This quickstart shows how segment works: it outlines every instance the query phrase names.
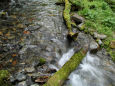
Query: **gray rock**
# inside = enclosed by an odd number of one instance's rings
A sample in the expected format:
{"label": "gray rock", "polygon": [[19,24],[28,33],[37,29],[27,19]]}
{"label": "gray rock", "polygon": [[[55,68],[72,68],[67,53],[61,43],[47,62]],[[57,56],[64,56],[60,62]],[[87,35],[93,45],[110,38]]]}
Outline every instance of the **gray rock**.
{"label": "gray rock", "polygon": [[102,42],[99,38],[98,43],[100,45],[102,45]]}
{"label": "gray rock", "polygon": [[77,14],[78,13],[74,13],[72,16],[72,20],[76,21],[74,22],[78,24],[79,24],[83,23],[85,19]]}
{"label": "gray rock", "polygon": [[94,37],[97,38],[101,39],[105,39],[107,36],[103,34],[99,34],[96,32],[94,32]]}
{"label": "gray rock", "polygon": [[92,51],[93,50],[97,50],[99,47],[99,45],[94,41],[93,40],[90,44],[90,50]]}
{"label": "gray rock", "polygon": [[33,67],[27,67],[29,68],[25,68],[25,70],[27,73],[31,73],[35,71],[35,68]]}
{"label": "gray rock", "polygon": [[40,86],[37,84],[32,84],[34,85],[30,85],[33,86]]}
{"label": "gray rock", "polygon": [[19,73],[16,75],[16,79],[19,81],[22,81],[26,79],[26,75],[23,74],[23,73]]}
{"label": "gray rock", "polygon": [[16,78],[15,80],[14,76],[11,75],[10,77],[10,81],[11,83],[15,82]]}
{"label": "gray rock", "polygon": [[18,83],[18,85],[16,86],[27,86],[26,81],[25,81]]}

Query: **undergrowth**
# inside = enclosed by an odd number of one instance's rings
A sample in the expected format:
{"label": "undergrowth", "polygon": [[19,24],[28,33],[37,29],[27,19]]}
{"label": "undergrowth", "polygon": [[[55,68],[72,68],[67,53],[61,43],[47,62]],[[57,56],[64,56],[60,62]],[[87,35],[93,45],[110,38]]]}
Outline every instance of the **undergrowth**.
{"label": "undergrowth", "polygon": [[[78,10],[77,13],[81,16],[82,16],[86,19],[85,22],[85,29],[83,30],[90,31],[94,31],[91,33],[95,32],[99,32],[98,33],[107,35],[107,38],[104,40],[103,41],[104,45],[102,46],[110,51],[107,51],[110,53],[114,61],[115,59],[114,55],[115,57],[115,55],[112,54],[111,52],[112,52],[110,48],[109,47],[111,40],[115,40],[115,38],[113,38],[113,36],[115,33],[115,11],[114,13],[115,1],[113,0],[73,0],[75,5],[78,6],[79,6],[83,9]],[[113,9],[112,7],[113,5]]]}

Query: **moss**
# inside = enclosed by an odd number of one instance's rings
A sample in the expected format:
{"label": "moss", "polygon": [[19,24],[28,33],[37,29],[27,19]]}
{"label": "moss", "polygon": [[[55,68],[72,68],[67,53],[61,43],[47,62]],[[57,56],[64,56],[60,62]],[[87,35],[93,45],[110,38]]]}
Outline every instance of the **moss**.
{"label": "moss", "polygon": [[71,7],[71,3],[67,0],[65,0],[65,8],[63,14],[67,27],[69,30],[70,32],[71,30],[71,20],[70,15]]}
{"label": "moss", "polygon": [[64,66],[51,77],[45,85],[42,86],[62,86],[64,82],[68,77],[72,71],[76,69],[76,67],[78,67],[81,61],[84,57],[86,53],[83,51],[85,50],[81,50],[80,52],[74,54],[68,62],[66,62]]}
{"label": "moss", "polygon": [[46,63],[46,59],[41,57],[39,60],[39,65],[42,65]]}
{"label": "moss", "polygon": [[10,85],[7,80],[9,76],[9,72],[6,70],[0,70],[0,86],[10,86]]}

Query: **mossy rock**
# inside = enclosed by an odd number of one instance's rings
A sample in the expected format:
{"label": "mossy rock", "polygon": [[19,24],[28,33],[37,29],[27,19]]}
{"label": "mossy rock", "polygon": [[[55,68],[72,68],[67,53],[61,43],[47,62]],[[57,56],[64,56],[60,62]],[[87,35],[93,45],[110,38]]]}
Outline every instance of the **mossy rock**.
{"label": "mossy rock", "polygon": [[8,81],[9,73],[7,70],[0,70],[0,86],[11,86]]}
{"label": "mossy rock", "polygon": [[46,63],[46,59],[41,57],[40,57],[39,61],[39,65],[42,65]]}
{"label": "mossy rock", "polygon": [[110,48],[111,48],[115,49],[115,40],[112,40],[110,44]]}

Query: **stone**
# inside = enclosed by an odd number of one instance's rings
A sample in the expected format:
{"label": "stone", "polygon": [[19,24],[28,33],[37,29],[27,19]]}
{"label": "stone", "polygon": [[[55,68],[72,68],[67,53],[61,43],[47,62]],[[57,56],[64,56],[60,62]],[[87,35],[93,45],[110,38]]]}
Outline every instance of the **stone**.
{"label": "stone", "polygon": [[99,34],[96,32],[94,32],[94,38],[105,39],[107,36],[103,34]]}
{"label": "stone", "polygon": [[100,45],[102,45],[102,42],[99,38],[98,43]]}
{"label": "stone", "polygon": [[115,40],[112,40],[110,44],[110,47],[114,49],[115,49]]}
{"label": "stone", "polygon": [[58,71],[55,69],[49,69],[45,72],[50,73],[54,73]]}
{"label": "stone", "polygon": [[35,68],[33,67],[27,67],[29,68],[25,68],[25,70],[27,73],[31,73],[35,71]]}
{"label": "stone", "polygon": [[14,76],[11,75],[10,78],[9,78],[11,83],[15,82],[16,78],[15,80]]}
{"label": "stone", "polygon": [[26,79],[26,75],[24,75],[24,74],[19,72],[16,76],[16,79],[19,81],[24,81]]}
{"label": "stone", "polygon": [[90,44],[90,51],[97,51],[99,47],[99,45],[94,41],[93,40]]}
{"label": "stone", "polygon": [[72,21],[73,19],[77,25],[78,25],[84,22],[86,20],[84,18],[80,16],[76,13],[72,13],[74,14],[71,16]]}
{"label": "stone", "polygon": [[30,85],[33,86],[40,86],[37,84],[32,84],[34,85]]}
{"label": "stone", "polygon": [[18,85],[16,86],[27,86],[26,81],[25,81],[18,83]]}
{"label": "stone", "polygon": [[47,82],[47,81],[49,77],[50,76],[42,76],[38,77],[35,81],[36,83],[43,84],[46,82]]}

